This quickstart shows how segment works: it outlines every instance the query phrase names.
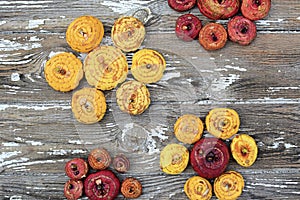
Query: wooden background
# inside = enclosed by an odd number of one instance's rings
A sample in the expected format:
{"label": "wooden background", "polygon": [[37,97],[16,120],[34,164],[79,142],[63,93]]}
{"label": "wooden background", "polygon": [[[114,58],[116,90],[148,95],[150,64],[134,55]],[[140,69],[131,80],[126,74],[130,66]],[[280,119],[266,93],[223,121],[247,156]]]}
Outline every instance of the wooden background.
{"label": "wooden background", "polygon": [[[184,181],[195,174],[190,166],[180,175],[172,176],[161,173],[159,166],[159,152],[166,145],[173,142],[178,143],[173,134],[173,125],[178,117],[187,113],[195,114],[203,119],[209,110],[216,107],[229,107],[237,110],[241,119],[240,132],[249,134],[256,139],[259,149],[258,159],[255,164],[249,168],[239,167],[232,158],[227,170],[238,170],[245,177],[245,187],[241,199],[300,199],[300,149],[300,9],[300,0],[273,0],[270,13],[264,20],[256,21],[258,32],[257,38],[251,45],[245,47],[229,42],[219,51],[207,52],[195,41],[186,43],[178,40],[174,32],[174,25],[177,17],[182,14],[169,9],[166,0],[72,0],[6,1],[0,0],[0,143],[1,147],[0,160],[0,199],[63,199],[63,185],[68,179],[64,173],[64,164],[73,157],[86,158],[90,150],[96,147],[106,147],[112,155],[124,151],[131,161],[131,168],[129,172],[118,176],[122,179],[131,175],[142,181],[144,192],[140,199],[188,199],[183,192]],[[143,115],[133,117],[121,112],[116,105],[114,90],[105,93],[108,105],[108,110],[103,120],[95,125],[81,125],[73,117],[70,105],[72,92],[62,93],[52,90],[44,79],[43,66],[48,57],[60,51],[71,51],[65,40],[65,32],[69,22],[82,15],[95,15],[105,24],[105,37],[102,43],[111,45],[110,30],[114,20],[123,15],[131,14],[135,9],[149,7],[157,18],[146,25],[147,35],[142,47],[156,49],[164,55],[168,64],[167,69],[162,80],[156,84],[148,85],[151,93],[152,103],[150,107]],[[199,17],[205,25],[208,21],[195,7],[191,12]],[[87,86],[86,80],[82,80],[79,88]],[[132,54],[126,54],[130,64]],[[75,54],[83,59],[85,54]],[[218,23],[226,24],[227,20],[222,20]]]}

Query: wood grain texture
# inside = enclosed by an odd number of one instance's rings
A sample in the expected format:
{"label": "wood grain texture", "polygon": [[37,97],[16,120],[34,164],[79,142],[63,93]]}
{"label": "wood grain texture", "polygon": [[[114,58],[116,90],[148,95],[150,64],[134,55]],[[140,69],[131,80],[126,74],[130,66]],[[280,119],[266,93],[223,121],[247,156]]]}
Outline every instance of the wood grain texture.
{"label": "wood grain texture", "polygon": [[[187,113],[195,114],[203,120],[210,109],[217,107],[229,107],[237,110],[241,118],[240,133],[247,133],[254,137],[259,147],[259,154],[256,163],[249,168],[241,167],[231,158],[228,170],[237,170],[244,176],[246,185],[241,199],[300,199],[299,187],[300,181],[300,78],[300,2],[296,0],[273,0],[271,11],[265,19],[256,22],[258,31],[257,37],[251,45],[245,47],[229,42],[220,51],[206,52],[196,41],[186,43],[178,40],[174,32],[175,21],[181,14],[170,9],[165,0],[75,0],[6,1],[0,0],[0,146],[0,199],[65,199],[63,195],[63,185],[68,179],[64,173],[64,164],[73,157],[86,158],[91,149],[101,146],[107,148],[112,156],[120,152],[126,153],[131,162],[131,169],[127,174],[117,174],[121,180],[128,176],[133,176],[142,181],[144,192],[140,199],[187,199],[183,191],[183,185],[188,178],[195,174],[190,166],[181,175],[169,176],[159,170],[159,152],[168,143],[178,143],[173,133],[173,125],[178,117]],[[77,122],[72,115],[70,103],[73,92],[62,93],[52,90],[45,81],[43,70],[46,60],[56,52],[71,51],[65,41],[65,32],[69,23],[77,17],[83,15],[93,15],[101,19],[105,27],[105,36],[102,45],[111,45],[110,30],[115,19],[122,15],[132,14],[135,9],[149,7],[157,18],[146,26],[147,34],[142,48],[153,48],[162,53],[167,60],[167,68],[162,80],[157,83],[148,85],[151,95],[152,103],[147,111],[140,116],[130,116],[120,111],[116,104],[115,90],[105,92],[108,105],[108,110],[103,120],[95,125],[84,125]],[[195,8],[189,11],[196,15],[205,23],[210,22]],[[79,88],[89,85],[84,78],[80,84]],[[127,53],[127,58],[130,65],[133,53]],[[82,60],[86,55],[72,52]],[[217,21],[226,26],[227,20]],[[205,130],[204,137],[210,136]],[[132,79],[132,75],[128,75],[128,80]],[[117,199],[124,199],[120,194]]]}

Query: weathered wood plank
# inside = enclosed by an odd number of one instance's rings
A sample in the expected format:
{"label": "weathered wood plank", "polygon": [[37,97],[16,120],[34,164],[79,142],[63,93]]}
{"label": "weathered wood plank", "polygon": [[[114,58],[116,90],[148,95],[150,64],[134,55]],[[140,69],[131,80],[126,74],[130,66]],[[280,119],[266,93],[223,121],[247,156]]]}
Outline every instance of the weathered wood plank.
{"label": "weathered wood plank", "polygon": [[[141,7],[148,7],[152,9],[154,13],[161,15],[161,20],[149,27],[149,32],[166,31],[173,31],[175,22],[177,18],[181,13],[174,11],[168,7],[167,1],[162,0],[132,1],[106,0],[102,1],[98,0],[74,1],[59,1],[29,1],[29,3],[22,1],[0,1],[1,22],[5,23],[1,27],[3,31],[26,32],[39,31],[51,33],[64,32],[67,25],[76,17],[83,15],[95,15],[108,25],[112,25],[114,20],[120,15],[131,14],[135,10]],[[258,29],[265,31],[269,30],[294,31],[299,31],[299,13],[300,9],[298,0],[290,0],[287,4],[286,1],[274,0],[272,3],[270,14],[263,20],[257,21]],[[205,24],[209,21],[207,18],[200,14],[197,7],[190,12],[196,14]],[[226,20],[220,22],[225,24]]]}
{"label": "weathered wood plank", "polygon": [[[174,34],[163,34],[149,34],[144,43],[144,47],[149,48],[154,48],[162,52],[166,59],[168,66],[163,79],[157,84],[149,85],[154,101],[174,100],[174,90],[185,90],[189,91],[191,100],[207,98],[218,99],[226,98],[237,99],[279,98],[283,96],[288,99],[299,98],[300,49],[300,41],[297,34],[290,35],[289,37],[282,38],[281,34],[260,34],[251,46],[245,47],[241,47],[230,42],[224,49],[214,52],[210,52],[204,51],[196,41],[189,43],[184,43],[178,40]],[[47,99],[60,100],[64,99],[67,95],[53,91],[47,84],[44,78],[43,71],[43,65],[48,58],[55,52],[64,51],[70,51],[66,44],[65,39],[53,36],[49,38],[45,37],[41,39],[41,47],[37,49],[23,50],[14,50],[18,55],[7,54],[1,58],[0,72],[1,80],[0,92],[4,94],[0,97],[0,101],[7,101],[7,99],[14,99],[17,94],[18,101],[25,99],[32,98],[38,100],[43,100]],[[22,43],[23,47],[28,46],[34,46],[36,42],[27,38],[28,42]],[[126,55],[131,65],[132,53]],[[102,44],[108,44],[111,42],[108,38]],[[86,80],[83,80],[81,86],[87,86]],[[83,60],[84,54],[78,54]],[[14,73],[17,77],[17,81],[15,80]],[[21,43],[22,39],[16,43]],[[109,91],[107,95],[111,95]],[[164,95],[156,95],[164,93]]]}
{"label": "weathered wood plank", "polygon": [[[108,149],[114,154],[118,152],[127,152],[133,164],[133,172],[139,172],[139,168],[142,167],[144,172],[159,172],[159,152],[167,143],[178,142],[173,133],[173,125],[178,117],[184,114],[190,113],[198,115],[203,121],[207,112],[214,107],[222,107],[227,106],[236,109],[240,115],[241,121],[240,133],[247,133],[253,136],[257,141],[259,148],[259,155],[256,164],[251,169],[281,168],[294,167],[299,166],[300,162],[299,157],[299,123],[300,119],[299,114],[299,104],[290,104],[286,105],[276,104],[231,104],[219,102],[219,104],[186,104],[174,103],[161,105],[154,103],[141,117],[134,117],[120,111],[118,107],[114,104],[109,104],[109,110],[102,121],[93,125],[84,125],[77,122],[73,117],[70,109],[53,108],[48,104],[48,109],[40,110],[28,107],[27,109],[7,108],[2,117],[0,124],[2,131],[0,142],[2,143],[4,154],[17,153],[2,164],[2,166],[5,170],[14,171],[15,163],[20,162],[17,166],[26,166],[28,162],[48,160],[61,160],[77,154],[87,154],[88,151],[100,145]],[[42,172],[43,168],[40,168],[38,164],[33,170]],[[205,136],[210,135],[205,131]]]}
{"label": "weathered wood plank", "polygon": [[[300,197],[298,188],[299,180],[300,182],[299,176],[295,176],[295,174],[299,174],[299,169],[283,169],[261,170],[256,171],[244,169],[240,169],[239,172],[244,175],[245,183],[245,187],[241,196],[239,199],[280,199],[286,199],[290,197],[297,199]],[[45,173],[19,172],[13,174],[5,173],[1,174],[0,177],[2,181],[11,183],[8,185],[3,185],[0,191],[0,195],[6,200],[14,198],[19,199],[37,199],[41,200],[52,199],[64,199],[62,186],[67,179],[63,173]],[[183,191],[183,186],[186,180],[195,174],[189,173],[174,176],[159,174],[130,174],[118,175],[121,180],[128,176],[134,176],[140,180],[144,186],[144,194],[138,199],[187,199]],[[46,172],[50,167],[54,168],[57,167],[57,164],[50,164],[45,169]],[[120,194],[117,199],[124,199]],[[212,200],[216,199],[214,196]]]}

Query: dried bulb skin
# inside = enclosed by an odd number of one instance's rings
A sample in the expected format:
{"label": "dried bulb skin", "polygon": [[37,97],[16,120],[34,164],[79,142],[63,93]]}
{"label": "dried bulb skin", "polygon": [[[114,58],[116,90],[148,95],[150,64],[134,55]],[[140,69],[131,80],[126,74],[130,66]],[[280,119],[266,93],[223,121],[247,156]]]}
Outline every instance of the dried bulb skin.
{"label": "dried bulb skin", "polygon": [[214,192],[217,198],[221,200],[234,200],[238,198],[241,194],[243,190],[244,186],[244,180],[241,174],[235,171],[228,171],[223,174],[215,179],[214,184]]}
{"label": "dried bulb skin", "polygon": [[104,27],[101,21],[95,17],[91,16],[81,16],[73,21],[68,27],[67,31],[66,32],[66,38],[67,42],[73,50],[80,52],[86,53],[89,52],[98,46],[99,46],[100,42],[101,42],[104,35]]}
{"label": "dried bulb skin", "polygon": [[228,38],[227,32],[224,27],[220,24],[214,23],[208,23],[200,30],[199,35],[199,42],[205,50],[216,50],[220,49],[224,47],[227,41],[227,36]]}
{"label": "dried bulb skin", "polygon": [[185,14],[178,17],[178,19],[176,21],[176,25],[175,32],[178,38],[179,38],[184,41],[191,41],[198,37],[200,31],[202,27],[202,23],[200,19],[194,15],[192,14]]}
{"label": "dried bulb skin", "polygon": [[71,179],[78,180],[83,178],[87,176],[86,175],[88,171],[88,167],[87,162],[80,158],[74,158],[66,163],[65,168],[66,175]]}
{"label": "dried bulb skin", "polygon": [[95,49],[87,55],[84,61],[84,67],[85,77],[89,84],[90,85],[95,87],[101,90],[110,90],[114,88],[119,84],[125,81],[128,73],[128,65],[126,57],[121,50],[115,47],[111,46],[104,46],[104,45]]}
{"label": "dried bulb skin", "polygon": [[271,0],[242,0],[242,1],[241,9],[242,15],[250,20],[257,20],[262,19],[267,16],[270,10],[271,6]]}
{"label": "dried bulb skin", "polygon": [[202,14],[210,19],[216,20],[221,19],[227,19],[235,15],[239,10],[240,4],[240,0],[198,0],[197,5],[199,10]]}
{"label": "dried bulb skin", "polygon": [[132,115],[136,115],[141,114],[148,108],[151,102],[150,95],[150,93],[147,87],[143,83],[136,81],[128,81],[124,83],[117,89],[116,93],[117,103],[120,109],[121,110]]}
{"label": "dried bulb skin", "polygon": [[228,34],[231,41],[238,43],[241,45],[248,45],[255,39],[256,35],[256,27],[255,23],[246,18],[245,18],[241,16],[235,16],[235,17],[231,19],[228,23]]}
{"label": "dried bulb skin", "polygon": [[189,199],[192,200],[196,199],[199,200],[210,200],[212,196],[212,187],[209,181],[199,176],[193,176],[187,180],[184,186],[184,190]]}
{"label": "dried bulb skin", "polygon": [[154,50],[150,49],[143,49],[136,52],[133,56],[132,61],[131,72],[135,79],[140,82],[145,83],[154,83],[160,80],[163,76],[163,74],[166,68],[166,62],[163,56],[158,52]]}
{"label": "dried bulb skin", "polygon": [[94,169],[99,170],[103,170],[107,168],[110,165],[111,161],[111,157],[109,153],[106,149],[102,148],[95,148],[97,149],[93,149],[88,156],[88,162],[90,166]]}
{"label": "dried bulb skin", "polygon": [[184,171],[188,164],[189,158],[189,152],[187,148],[182,145],[178,144],[168,144],[168,145],[164,147],[160,154],[160,167],[162,171],[168,174],[179,174]]}
{"label": "dried bulb skin", "polygon": [[168,0],[168,5],[173,9],[176,11],[181,12],[186,11],[191,9],[195,6],[196,2],[196,0]]}
{"label": "dried bulb skin", "polygon": [[258,148],[254,139],[250,136],[246,134],[239,134],[241,135],[236,135],[233,139],[231,144],[230,147],[232,154],[233,158],[236,160],[239,165],[246,167],[252,166],[256,160],[258,152]]}
{"label": "dried bulb skin", "polygon": [[127,178],[122,182],[121,187],[121,192],[125,198],[138,198],[142,193],[142,185],[137,179],[130,177],[131,178]]}
{"label": "dried bulb skin", "polygon": [[78,121],[85,124],[92,124],[98,122],[103,119],[104,116],[106,112],[107,107],[106,103],[106,99],[103,93],[95,88],[83,88],[73,93],[71,105],[72,105],[72,111],[74,116],[77,120]]}
{"label": "dried bulb skin", "polygon": [[120,189],[120,182],[118,178],[116,177],[114,173],[108,170],[104,170],[91,174],[85,179],[84,184],[84,188],[86,196],[91,200],[111,200],[117,197],[119,193]]}
{"label": "dried bulb skin", "polygon": [[201,177],[209,179],[218,177],[220,175],[224,172],[229,162],[230,155],[229,152],[228,148],[225,143],[221,140],[216,138],[202,138],[196,143],[192,149],[190,157],[191,164],[193,168]]}
{"label": "dried bulb skin", "polygon": [[45,76],[46,80],[51,87],[55,90],[63,92],[67,92],[72,90],[76,88],[79,84],[80,81],[83,77],[83,69],[81,61],[74,54],[64,52],[66,53],[60,53],[50,58],[46,63],[44,71]]}
{"label": "dried bulb skin", "polygon": [[64,186],[64,193],[65,197],[69,200],[75,200],[79,199],[82,195],[83,189],[83,184],[81,180],[70,180],[66,182]]}
{"label": "dried bulb skin", "polygon": [[238,132],[240,124],[240,121],[238,113],[234,110],[229,108],[215,108],[211,110],[210,110],[205,120],[207,131],[211,134],[218,138],[225,139],[227,139],[231,137]]}
{"label": "dried bulb skin", "polygon": [[185,114],[187,115],[182,115],[176,122],[174,126],[174,133],[177,139],[183,143],[192,144],[196,142],[201,138],[203,131],[204,127],[202,122],[200,118],[194,115],[190,114]]}
{"label": "dried bulb skin", "polygon": [[127,172],[128,171],[130,167],[130,163],[127,157],[123,154],[119,154],[115,156],[113,160],[113,166],[115,170],[121,173]]}
{"label": "dried bulb skin", "polygon": [[136,18],[128,16],[127,16],[119,18],[115,21],[111,31],[111,37],[115,46],[125,52],[131,52],[137,50],[141,45],[144,40],[145,36],[146,33],[145,28],[142,22]]}

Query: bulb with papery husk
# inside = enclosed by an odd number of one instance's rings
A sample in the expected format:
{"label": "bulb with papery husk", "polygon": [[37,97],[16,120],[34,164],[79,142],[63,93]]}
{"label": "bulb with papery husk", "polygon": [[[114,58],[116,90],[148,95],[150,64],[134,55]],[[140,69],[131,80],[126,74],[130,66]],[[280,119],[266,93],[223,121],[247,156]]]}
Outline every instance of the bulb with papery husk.
{"label": "bulb with papery husk", "polygon": [[216,20],[223,19],[227,19],[235,15],[239,10],[240,5],[240,1],[238,0],[198,0],[197,4],[198,8],[202,14],[210,19]]}
{"label": "bulb with papery husk", "polygon": [[235,136],[232,141],[230,147],[232,154],[233,158],[236,160],[239,165],[246,167],[252,166],[256,160],[258,152],[258,148],[256,143],[254,139],[250,136],[246,134],[241,134]]}
{"label": "bulb with papery husk", "polygon": [[214,192],[217,198],[221,200],[234,200],[238,198],[242,193],[244,186],[244,180],[241,174],[235,171],[228,171],[226,172],[215,179],[214,184]]}

